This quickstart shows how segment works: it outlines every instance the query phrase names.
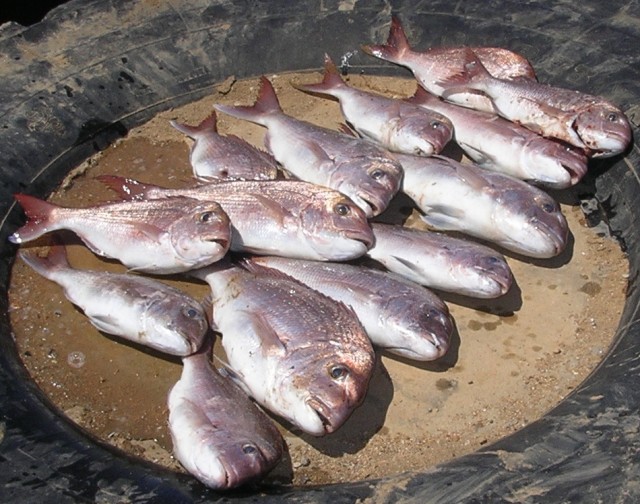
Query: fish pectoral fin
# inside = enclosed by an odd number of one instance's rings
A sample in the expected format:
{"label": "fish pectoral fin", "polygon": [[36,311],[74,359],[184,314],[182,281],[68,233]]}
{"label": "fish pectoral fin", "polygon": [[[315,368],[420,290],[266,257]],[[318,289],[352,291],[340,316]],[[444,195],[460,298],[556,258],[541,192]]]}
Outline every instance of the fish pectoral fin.
{"label": "fish pectoral fin", "polygon": [[456,208],[441,206],[432,206],[421,218],[423,221],[432,227],[439,230],[461,230],[460,221],[464,219],[464,212]]}
{"label": "fish pectoral fin", "polygon": [[458,142],[459,145],[465,152],[475,163],[481,166],[486,165],[494,165],[496,164],[494,159],[486,153],[479,150],[474,147],[467,144],[463,142]]}
{"label": "fish pectoral fin", "polygon": [[252,192],[252,196],[267,210],[270,215],[274,217],[275,221],[280,225],[284,225],[285,218],[289,217],[293,217],[290,211],[283,206],[277,202],[261,194],[253,193]]}
{"label": "fish pectoral fin", "polygon": [[147,237],[151,240],[159,242],[161,237],[166,231],[159,227],[148,223],[136,223],[135,228],[139,233]]}
{"label": "fish pectoral fin", "polygon": [[394,255],[390,256],[396,261],[406,268],[410,270],[418,273],[421,274],[421,270],[412,262],[408,260],[398,256]]}
{"label": "fish pectoral fin", "polygon": [[266,355],[273,353],[281,353],[286,352],[286,341],[278,335],[264,315],[255,312],[250,315],[254,333],[259,337],[261,346],[263,351]]}
{"label": "fish pectoral fin", "polygon": [[121,324],[118,319],[118,318],[111,315],[103,314],[91,314],[85,312],[92,324],[99,330],[106,333],[111,334],[118,334],[121,328]]}
{"label": "fish pectoral fin", "polygon": [[216,369],[220,375],[230,380],[243,390],[247,395],[253,397],[251,392],[245,383],[241,375],[231,368],[228,363],[223,361],[218,358],[218,361],[221,363],[222,367]]}
{"label": "fish pectoral fin", "polygon": [[473,168],[462,163],[456,163],[454,166],[456,175],[475,190],[480,191],[490,186],[490,184],[482,175],[482,168],[477,167]]}

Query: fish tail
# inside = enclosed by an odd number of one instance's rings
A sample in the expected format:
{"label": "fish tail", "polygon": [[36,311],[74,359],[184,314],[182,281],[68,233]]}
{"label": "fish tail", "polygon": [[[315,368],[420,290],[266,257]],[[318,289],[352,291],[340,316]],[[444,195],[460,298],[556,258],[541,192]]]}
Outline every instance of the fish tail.
{"label": "fish tail", "polygon": [[215,110],[212,110],[211,114],[201,121],[197,126],[193,126],[178,122],[174,120],[170,121],[171,126],[191,138],[196,138],[200,133],[212,131],[212,132],[217,133],[217,118]]}
{"label": "fish tail", "polygon": [[256,101],[253,106],[230,106],[218,104],[214,105],[214,109],[240,119],[244,119],[259,124],[264,124],[264,118],[270,115],[282,113],[282,109],[272,84],[264,75],[260,79],[260,90]]}
{"label": "fish tail", "polygon": [[412,50],[405,32],[398,17],[394,15],[392,18],[390,30],[386,44],[382,45],[365,45],[361,47],[364,52],[381,59],[396,63],[400,62],[405,54]]}
{"label": "fish tail", "polygon": [[53,211],[58,207],[53,204],[29,195],[19,193],[14,195],[15,199],[22,207],[28,219],[28,222],[7,238],[10,242],[18,244],[35,239],[51,230],[52,218]]}
{"label": "fish tail", "polygon": [[146,198],[148,190],[158,187],[151,184],[146,184],[133,179],[128,178],[115,175],[100,175],[95,177],[98,180],[115,192],[123,200],[141,200]]}
{"label": "fish tail", "polygon": [[324,67],[325,70],[322,82],[315,84],[291,84],[297,89],[314,93],[327,94],[332,94],[328,91],[345,85],[337,67],[328,54],[325,53],[324,62],[325,66]]}
{"label": "fish tail", "polygon": [[54,238],[51,243],[46,256],[42,256],[33,250],[21,250],[17,253],[21,259],[35,271],[46,278],[50,278],[52,273],[57,270],[66,269],[71,268],[64,244],[58,239]]}
{"label": "fish tail", "polygon": [[437,82],[438,85],[446,88],[442,96],[444,98],[452,94],[473,89],[482,91],[487,81],[493,78],[487,70],[475,52],[470,48],[465,48],[461,66],[459,71],[452,74]]}

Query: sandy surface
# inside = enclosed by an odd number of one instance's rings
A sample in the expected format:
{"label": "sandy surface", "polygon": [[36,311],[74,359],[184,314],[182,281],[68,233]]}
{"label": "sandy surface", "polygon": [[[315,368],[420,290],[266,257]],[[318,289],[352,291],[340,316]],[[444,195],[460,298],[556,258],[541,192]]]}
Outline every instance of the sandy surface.
{"label": "sandy surface", "polygon": [[[358,480],[420,469],[478,449],[540,417],[574,389],[589,374],[607,351],[624,303],[628,264],[615,241],[588,227],[572,191],[557,193],[573,234],[570,246],[559,258],[534,262],[508,256],[517,283],[505,297],[487,302],[443,294],[455,318],[458,332],[450,352],[440,361],[418,364],[385,355],[380,358],[365,402],[336,434],[315,439],[282,426],[291,453],[270,477],[276,481],[310,484]],[[171,455],[171,442],[167,427],[166,395],[181,373],[181,362],[99,333],[64,297],[60,287],[43,279],[18,260],[14,269],[10,291],[11,319],[19,351],[31,376],[53,403],[84,429],[109,443],[151,461],[181,470]],[[177,187],[191,181],[186,139],[167,123],[172,118],[195,125],[209,113],[213,103],[252,104],[257,90],[257,81],[235,82],[231,78],[201,102],[166,112],[79,167],[51,200],[68,206],[88,206],[114,197],[93,176],[106,173],[125,175],[148,182]],[[273,81],[285,112],[334,129],[342,119],[336,102],[304,94],[289,87],[290,80],[319,81],[319,74],[279,76]],[[349,83],[393,96],[408,96],[414,92],[412,81],[352,75]],[[219,131],[239,135],[261,147],[264,128],[219,114]],[[77,242],[69,247],[70,260],[75,267],[123,271],[122,265],[97,258]],[[165,280],[203,299],[208,287],[175,278]],[[408,210],[399,202],[389,211],[393,220]],[[406,220],[408,225],[419,226],[415,212]]]}

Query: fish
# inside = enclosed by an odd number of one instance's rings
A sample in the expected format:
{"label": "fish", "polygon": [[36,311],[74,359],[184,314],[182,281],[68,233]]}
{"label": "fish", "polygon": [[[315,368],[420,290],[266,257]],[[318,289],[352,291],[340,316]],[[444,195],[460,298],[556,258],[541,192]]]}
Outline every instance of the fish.
{"label": "fish", "polygon": [[370,340],[353,310],[287,276],[277,272],[257,274],[225,262],[190,272],[193,277],[206,281],[211,288],[211,318],[213,328],[222,334],[221,342],[226,354],[230,374],[258,404],[310,435],[321,436],[336,431],[348,418],[365,397],[374,365],[375,356]]}
{"label": "fish", "polygon": [[219,104],[214,105],[215,109],[237,118],[247,120],[266,127],[265,145],[285,170],[296,178],[335,189],[346,195],[364,211],[368,218],[378,215],[385,210],[393,196],[399,191],[402,175],[401,165],[388,151],[363,139],[297,119],[283,112],[271,82],[262,75],[258,98],[253,106],[230,106]]}
{"label": "fish", "polygon": [[420,107],[408,102],[351,87],[344,82],[331,58],[325,54],[325,70],[322,82],[315,84],[293,84],[298,90],[332,96],[339,100],[342,113],[351,127],[362,137],[375,142],[393,152],[428,156],[439,153],[451,139],[453,134],[453,126],[450,120],[440,113]]}
{"label": "fish", "polygon": [[422,157],[397,154],[405,171],[402,190],[414,201],[423,213],[422,218],[432,229],[440,231],[456,231],[494,243],[510,251],[532,258],[549,258],[558,255],[566,248],[569,232],[567,222],[557,202],[543,190],[525,182],[503,174],[482,169],[472,164],[464,164],[443,156]]}
{"label": "fish", "polygon": [[232,134],[224,136],[218,133],[216,113],[214,109],[210,114],[196,126],[191,126],[174,120],[170,121],[171,126],[194,140],[190,150],[190,162],[194,176],[197,180],[205,182],[231,179],[236,180],[272,180],[278,177],[278,168],[276,160],[269,153],[255,147],[242,138]]}
{"label": "fish", "polygon": [[445,102],[418,85],[416,93],[407,101],[441,113],[449,118],[454,126],[454,140],[477,165],[490,170],[497,171],[545,187],[556,189],[565,189],[578,183],[588,171],[588,158],[583,151],[561,141],[543,137],[528,129],[491,113],[478,111]]}
{"label": "fish", "polygon": [[372,223],[376,244],[367,253],[368,257],[383,265],[386,269],[411,281],[430,288],[476,298],[490,299],[500,297],[508,292],[513,282],[513,274],[504,256],[486,245],[436,232],[383,223]]}
{"label": "fish", "polygon": [[23,244],[53,231],[64,229],[72,231],[97,255],[117,259],[130,269],[154,274],[174,274],[210,264],[222,258],[229,249],[231,235],[228,217],[217,202],[205,202],[188,198],[172,198],[163,200],[111,202],[84,208],[72,208],[60,206],[25,194],[16,194],[15,199],[23,208],[29,221],[8,237],[13,244]]}
{"label": "fish", "polygon": [[33,250],[19,250],[18,256],[37,273],[62,287],[66,298],[82,311],[92,325],[101,331],[170,355],[185,356],[196,352],[202,344],[209,327],[205,311],[202,304],[183,291],[151,278],[134,274],[79,269],[72,267],[68,260],[65,247],[55,238],[46,256],[42,257]]}
{"label": "fish", "polygon": [[[392,16],[390,30],[386,44],[378,45],[373,44],[361,46],[364,52],[375,57],[406,67],[411,71],[418,82],[427,90],[440,97],[445,89],[441,82],[458,73],[464,64],[465,47],[437,47],[422,51],[416,51],[412,49],[398,16]],[[514,80],[533,81],[537,80],[533,67],[525,57],[513,51],[498,47],[471,47],[491,74],[498,78]],[[491,100],[480,92],[464,89],[447,95],[447,100],[457,104],[488,112],[495,112],[494,106]]]}
{"label": "fish", "polygon": [[180,378],[170,390],[167,401],[169,411],[168,424],[173,446],[174,455],[187,471],[208,487],[218,490],[228,490],[259,481],[275,467],[285,453],[285,443],[277,427],[249,398],[241,388],[214,368],[209,360],[207,352],[200,351],[182,358],[183,366]]}
{"label": "fish", "polygon": [[462,71],[439,80],[439,85],[445,89],[440,95],[446,97],[461,90],[481,92],[490,98],[496,111],[500,116],[523,126],[543,136],[559,139],[584,150],[588,156],[604,158],[618,155],[625,151],[632,139],[630,123],[624,112],[611,102],[602,97],[528,80],[510,80],[497,78],[491,75],[475,52],[468,48],[465,52],[465,61]]}
{"label": "fish", "polygon": [[361,257],[373,244],[373,233],[364,212],[346,196],[332,189],[301,181],[290,180],[268,181],[233,181],[200,185],[189,188],[171,189],[111,175],[103,175],[96,178],[114,190],[124,199],[154,199],[181,196],[218,202],[229,217],[231,229],[231,251],[259,254],[275,255],[324,261],[329,260],[341,261]]}
{"label": "fish", "polygon": [[315,261],[306,261],[277,257],[254,257],[242,263],[251,271],[261,271],[255,268],[273,268],[290,276],[310,287],[352,308],[361,322],[373,345],[399,356],[418,361],[430,361],[440,358],[447,352],[454,327],[454,322],[447,306],[441,298],[427,289],[392,274],[371,268],[344,263],[323,263]]}

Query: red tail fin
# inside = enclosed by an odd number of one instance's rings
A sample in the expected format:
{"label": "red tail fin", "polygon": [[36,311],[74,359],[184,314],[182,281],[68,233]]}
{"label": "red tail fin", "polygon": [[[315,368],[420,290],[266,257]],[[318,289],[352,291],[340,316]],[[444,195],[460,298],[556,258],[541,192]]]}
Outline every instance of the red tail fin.
{"label": "red tail fin", "polygon": [[147,193],[150,189],[160,188],[159,187],[151,184],[146,184],[132,179],[114,175],[100,175],[95,178],[117,193],[122,200],[141,200],[146,199]]}
{"label": "red tail fin", "polygon": [[269,115],[283,112],[274,89],[270,81],[264,75],[260,79],[261,84],[257,100],[253,106],[228,106],[218,104],[214,105],[215,109],[237,118],[244,119],[259,124],[263,124],[263,117]]}
{"label": "red tail fin", "polygon": [[50,231],[50,222],[52,211],[59,207],[53,204],[29,195],[19,193],[14,195],[15,199],[22,207],[29,220],[26,224],[19,229],[8,238],[10,242],[17,244],[32,240]]}
{"label": "red tail fin", "polygon": [[184,134],[192,138],[196,138],[199,134],[211,131],[217,134],[217,118],[215,110],[213,110],[210,115],[203,120],[196,126],[192,126],[172,120],[169,122],[173,127]]}
{"label": "red tail fin", "polygon": [[406,53],[411,51],[410,45],[400,21],[397,16],[392,16],[392,20],[389,34],[386,45],[368,45],[362,46],[362,50],[366,53],[391,62],[400,63]]}
{"label": "red tail fin", "polygon": [[329,56],[330,55],[325,54],[324,62],[325,64],[325,70],[322,82],[315,84],[293,84],[294,87],[301,90],[314,93],[327,94],[331,94],[330,91],[335,88],[346,85],[345,84],[336,66]]}

